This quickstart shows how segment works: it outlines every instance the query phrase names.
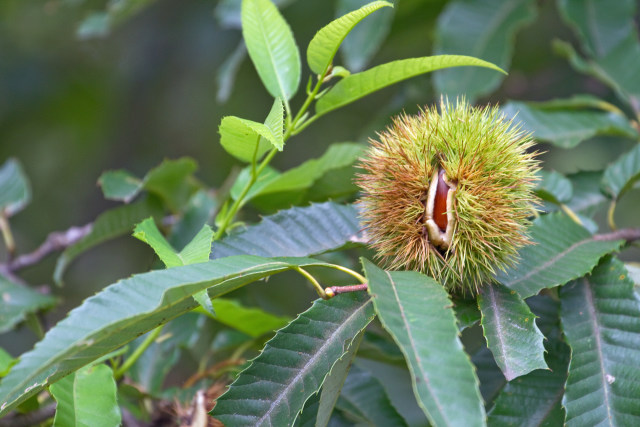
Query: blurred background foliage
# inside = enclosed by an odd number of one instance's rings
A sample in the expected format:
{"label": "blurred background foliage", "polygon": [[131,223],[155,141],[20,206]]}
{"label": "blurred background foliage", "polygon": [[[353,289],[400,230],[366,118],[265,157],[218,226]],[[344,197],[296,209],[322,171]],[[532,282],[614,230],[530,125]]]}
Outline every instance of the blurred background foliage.
{"label": "blurred background foliage", "polygon": [[[229,174],[238,172],[238,163],[221,149],[217,129],[222,117],[231,114],[262,122],[272,102],[246,56],[239,28],[239,1],[111,0],[53,0],[39,1],[3,0],[0,4],[0,163],[11,157],[19,159],[31,181],[33,200],[26,210],[11,220],[19,252],[29,252],[39,245],[50,232],[93,221],[98,214],[118,204],[105,200],[96,182],[103,170],[126,169],[141,177],[165,158],[193,157],[199,166],[196,176],[209,187],[220,188]],[[286,150],[271,162],[278,170],[286,170],[310,158],[319,157],[331,143],[342,141],[366,142],[399,111],[415,112],[420,106],[436,102],[442,90],[433,89],[433,81],[450,94],[460,87],[477,103],[502,103],[508,100],[542,101],[588,93],[620,106],[612,90],[592,77],[577,73],[553,48],[555,38],[580,45],[573,32],[563,20],[554,1],[510,1],[509,18],[502,21],[485,6],[482,13],[471,10],[474,2],[435,0],[398,0],[395,9],[373,14],[364,30],[352,34],[343,48],[350,59],[342,65],[353,71],[397,59],[441,53],[465,53],[501,64],[510,73],[505,79],[489,71],[484,81],[462,79],[447,82],[443,71],[417,77],[385,89],[338,112],[327,115],[288,143]],[[52,292],[62,297],[62,304],[46,316],[50,325],[82,300],[117,279],[151,268],[154,256],[144,245],[128,236],[93,249],[71,266],[62,289],[52,286]],[[546,167],[564,173],[600,169],[631,148],[633,141],[608,136],[592,138],[575,149],[562,149],[541,143]],[[367,2],[357,0],[317,1],[303,0],[276,1],[293,30],[299,48],[304,49],[317,30],[334,18]],[[285,302],[256,291],[246,297],[273,312],[291,315],[306,308],[315,294],[308,288],[287,283],[294,276],[282,275],[269,283],[273,293],[282,285],[290,296]],[[446,43],[447,33],[491,26],[498,22],[505,26],[495,32],[508,35],[505,41],[484,39],[486,50],[463,52],[464,47]],[[37,338],[22,329],[0,336],[0,346],[16,356],[30,347]],[[55,257],[50,255],[47,261],[24,271],[23,277],[30,283],[51,284]],[[638,215],[638,190],[634,190],[618,207],[618,226],[630,225]],[[305,97],[302,89],[291,103],[297,107]],[[247,218],[256,218],[249,208]],[[603,224],[604,213],[596,218]]]}

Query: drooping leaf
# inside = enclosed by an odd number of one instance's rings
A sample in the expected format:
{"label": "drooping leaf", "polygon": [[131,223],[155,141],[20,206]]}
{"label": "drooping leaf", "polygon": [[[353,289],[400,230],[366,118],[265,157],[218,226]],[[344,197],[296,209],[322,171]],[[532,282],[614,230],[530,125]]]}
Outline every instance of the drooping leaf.
{"label": "drooping leaf", "polygon": [[[392,9],[383,9],[362,22],[351,31],[340,46],[341,56],[346,68],[352,72],[358,72],[364,70],[370,61],[380,48],[390,31],[395,11]],[[336,7],[336,16],[341,16],[349,11],[366,4],[368,0],[338,0]]]}
{"label": "drooping leaf", "polygon": [[115,170],[104,172],[99,178],[98,183],[101,188],[106,199],[115,200],[119,200],[128,203],[138,195],[142,188],[144,182],[126,170]]}
{"label": "drooping leaf", "polygon": [[315,425],[318,427],[326,427],[330,420],[336,403],[340,395],[347,376],[351,371],[351,367],[365,332],[362,329],[353,340],[346,353],[334,364],[324,382],[322,388],[318,402],[316,421]]}
{"label": "drooping leaf", "polygon": [[482,287],[478,299],[479,308],[482,313],[482,325],[487,345],[492,352],[497,363],[508,381],[526,374],[534,370],[547,368],[544,358],[543,336],[535,323],[535,317],[529,308],[516,292],[498,284],[487,284]]}
{"label": "drooping leaf", "polygon": [[621,240],[601,240],[596,236],[591,236],[587,230],[574,222],[564,214],[556,213],[542,216],[534,221],[533,226],[529,228],[529,233],[534,243],[521,249],[519,253],[519,262],[505,272],[500,272],[497,276],[497,280],[525,298],[535,295],[542,289],[562,285],[587,273],[595,266],[603,255],[618,250],[625,242]]}
{"label": "drooping leaf", "polygon": [[337,406],[345,412],[352,414],[361,419],[369,425],[406,427],[406,422],[391,402],[387,393],[380,381],[373,376],[367,370],[359,368],[356,364],[351,370],[343,387]]}
{"label": "drooping leaf", "polygon": [[310,309],[303,313],[269,341],[261,353],[246,370],[242,372],[224,395],[219,398],[212,415],[226,425],[242,426],[267,425],[279,426],[292,425],[307,399],[321,387],[332,366],[348,349],[356,335],[375,317],[371,300],[365,293],[358,294],[354,293],[339,296],[327,301],[317,300]]}
{"label": "drooping leaf", "polygon": [[566,426],[597,425],[636,425],[640,423],[640,367],[637,362],[640,358],[640,308],[633,294],[633,285],[621,262],[608,256],[593,271],[591,275],[576,281],[562,288],[560,294],[562,306],[561,317],[563,330],[572,351],[572,356],[563,404],[567,411]]}
{"label": "drooping leaf", "polygon": [[633,139],[638,138],[638,133],[629,123],[627,119],[617,113],[601,111],[583,110],[549,110],[533,104],[521,102],[510,101],[503,108],[504,114],[522,124],[523,129],[532,132],[536,139],[546,141],[562,148],[573,148],[581,142],[598,135],[605,135],[620,136]]}
{"label": "drooping leaf", "polygon": [[268,151],[273,147],[281,151],[283,148],[283,107],[280,99],[277,97],[264,124],[233,116],[228,116],[223,118],[219,128],[219,132],[221,136],[220,142],[224,149],[230,154],[242,161],[247,162],[252,162],[254,158],[258,160]]}
{"label": "drooping leaf", "polygon": [[192,295],[208,288],[210,299],[224,294],[264,277],[290,269],[292,265],[321,265],[325,263],[305,258],[287,258],[269,259],[247,256],[239,256],[164,270],[158,270],[124,279],[106,288],[96,295],[89,298],[49,331],[33,350],[22,355],[20,361],[0,384],[0,416],[60,378],[127,343],[141,334],[197,307]]}
{"label": "drooping leaf", "polygon": [[139,201],[128,205],[117,207],[104,212],[95,220],[90,233],[76,243],[66,248],[57,260],[54,275],[55,282],[61,284],[64,272],[68,266],[76,257],[99,244],[131,232],[136,224],[149,216],[158,217],[162,214],[162,208],[157,198],[153,197],[147,197]]}
{"label": "drooping leaf", "polygon": [[53,427],[79,426],[94,427],[112,427],[121,423],[121,415],[116,396],[116,385],[111,368],[103,364],[87,366],[71,374],[51,385],[50,390],[57,403]]}
{"label": "drooping leaf", "polygon": [[[515,36],[520,29],[534,20],[537,14],[535,2],[531,0],[521,0],[511,1],[491,0],[480,2],[458,1],[449,2],[444,11],[439,15],[434,50],[435,54],[461,54],[480,58],[495,64],[503,69],[507,69],[510,65]],[[436,91],[451,96],[464,95],[472,101],[480,96],[488,94],[496,89],[504,77],[499,74],[479,69],[466,69],[448,70],[435,74],[434,81]]]}
{"label": "drooping leaf", "polygon": [[28,179],[20,164],[16,159],[10,158],[0,167],[0,212],[4,212],[6,216],[10,217],[24,208],[29,202],[31,198],[31,191]]}
{"label": "drooping leaf", "polygon": [[309,44],[307,51],[307,61],[311,70],[318,75],[322,75],[332,63],[336,53],[342,42],[352,29],[363,19],[375,11],[384,7],[393,7],[393,4],[383,1],[374,1],[358,9],[344,15],[333,21],[318,31]]}
{"label": "drooping leaf", "polygon": [[572,199],[573,191],[571,181],[561,174],[555,171],[549,171],[543,170],[539,172],[541,177],[536,192],[541,199],[557,204],[565,203]]}
{"label": "drooping leaf", "polygon": [[416,272],[385,272],[367,260],[363,260],[364,269],[377,313],[383,325],[392,336],[404,354],[411,373],[414,392],[421,407],[433,425],[465,426],[484,425],[484,409],[480,395],[478,382],[469,359],[464,350],[458,336],[458,330],[449,298],[444,288],[432,279]]}
{"label": "drooping leaf", "polygon": [[265,87],[273,97],[288,100],[294,95],[299,85],[301,70],[299,52],[290,28],[273,3],[268,0],[242,0],[242,31],[249,55]]}
{"label": "drooping leaf", "polygon": [[259,337],[265,334],[279,329],[285,326],[291,320],[287,317],[275,315],[254,307],[247,307],[236,301],[223,298],[217,298],[211,301],[215,314],[212,318],[217,321],[240,331],[252,337]]}
{"label": "drooping leaf", "polygon": [[475,66],[484,67],[503,72],[500,68],[493,64],[479,59],[466,56],[452,55],[440,55],[428,57],[412,58],[395,61],[380,65],[359,73],[353,74],[341,80],[316,102],[316,112],[319,116],[341,107],[387,86],[418,75],[445,68],[464,66]]}
{"label": "drooping leaf", "polygon": [[640,144],[637,144],[632,150],[622,156],[606,168],[602,180],[602,186],[604,190],[614,198],[619,198],[627,191],[632,188],[634,183],[640,179]]}
{"label": "drooping leaf", "polygon": [[364,242],[364,237],[358,220],[357,211],[352,205],[340,205],[329,202],[301,208],[295,207],[264,218],[259,224],[247,227],[244,231],[233,234],[213,243],[211,257],[215,259],[232,255],[245,254],[250,254],[262,256],[310,256],[339,249]]}
{"label": "drooping leaf", "polygon": [[24,285],[17,284],[0,274],[0,297],[2,301],[0,311],[0,334],[9,331],[20,322],[24,320],[28,314],[53,306],[56,302],[56,298],[48,295],[44,295]]}

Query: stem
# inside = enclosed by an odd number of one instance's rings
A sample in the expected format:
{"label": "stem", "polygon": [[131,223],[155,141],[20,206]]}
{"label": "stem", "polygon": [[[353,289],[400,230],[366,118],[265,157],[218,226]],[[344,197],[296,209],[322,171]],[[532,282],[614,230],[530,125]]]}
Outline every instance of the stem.
{"label": "stem", "polygon": [[368,289],[368,285],[364,282],[363,284],[347,286],[337,286],[329,287],[324,290],[325,294],[330,298],[334,297],[336,295],[344,293],[355,292],[365,291]]}
{"label": "stem", "polygon": [[145,339],[125,361],[122,365],[114,374],[114,378],[118,380],[129,370],[153,342],[154,342],[161,332],[164,326],[165,325],[160,325],[153,330]]}
{"label": "stem", "polygon": [[621,229],[608,233],[601,234],[597,234],[593,236],[593,240],[602,241],[607,241],[624,240],[629,243],[640,240],[640,228],[624,228],[626,229]]}
{"label": "stem", "polygon": [[614,198],[611,203],[609,207],[607,217],[609,226],[613,231],[617,230],[617,227],[615,223],[614,215],[616,207],[616,201]]}
{"label": "stem", "polygon": [[2,234],[4,241],[6,247],[10,258],[12,257],[15,252],[15,241],[13,237],[6,212],[2,211],[0,214],[0,231]]}
{"label": "stem", "polygon": [[313,276],[303,269],[299,267],[295,266],[294,265],[293,269],[302,275],[310,281],[314,287],[314,288],[320,297],[324,299],[328,299],[328,297],[325,293],[325,291],[319,283]]}
{"label": "stem", "polygon": [[560,204],[560,206],[564,213],[568,215],[573,221],[582,226],[584,226],[584,224],[583,223],[575,212],[565,204]]}
{"label": "stem", "polygon": [[366,278],[358,273],[348,268],[338,265],[334,264],[330,264],[326,266],[334,269],[341,271],[350,275],[355,278],[362,284],[366,283]]}

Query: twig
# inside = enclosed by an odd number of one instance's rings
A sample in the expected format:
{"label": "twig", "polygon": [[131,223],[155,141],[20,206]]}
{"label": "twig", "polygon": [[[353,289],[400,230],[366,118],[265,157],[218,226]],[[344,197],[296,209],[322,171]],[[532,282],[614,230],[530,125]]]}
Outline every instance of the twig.
{"label": "twig", "polygon": [[17,414],[0,420],[0,427],[27,427],[39,424],[55,416],[56,404],[54,403],[31,412],[20,415]]}
{"label": "twig", "polygon": [[630,243],[637,240],[640,240],[640,228],[626,228],[624,229],[620,229],[609,233],[597,234],[593,236],[593,240],[599,241],[603,241],[624,240]]}
{"label": "twig", "polygon": [[90,223],[83,226],[74,226],[65,231],[59,232],[54,232],[50,233],[42,244],[33,252],[19,256],[5,264],[0,264],[0,271],[5,271],[10,273],[38,263],[46,256],[53,252],[62,250],[78,241],[90,233],[93,225],[94,224]]}
{"label": "twig", "polygon": [[365,291],[368,289],[368,285],[364,282],[363,284],[347,286],[335,286],[326,288],[324,291],[328,298],[331,298],[339,294],[351,292]]}

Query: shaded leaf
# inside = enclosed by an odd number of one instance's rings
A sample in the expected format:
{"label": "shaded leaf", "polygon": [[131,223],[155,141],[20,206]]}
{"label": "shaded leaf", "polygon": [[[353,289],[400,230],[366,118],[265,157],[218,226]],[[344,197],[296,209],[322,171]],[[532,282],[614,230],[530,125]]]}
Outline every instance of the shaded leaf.
{"label": "shaded leaf", "polygon": [[602,177],[602,171],[582,171],[566,176],[571,181],[573,190],[573,198],[567,204],[574,212],[591,217],[607,199],[602,193],[600,189]]}
{"label": "shaded leaf", "polygon": [[287,100],[291,98],[298,88],[301,73],[299,52],[290,28],[273,3],[268,0],[243,0],[241,12],[242,18],[242,31],[249,55],[265,87],[273,97]]}
{"label": "shaded leaf", "polygon": [[602,189],[615,198],[619,198],[627,191],[632,188],[634,183],[640,179],[640,144],[637,144],[632,150],[622,156],[606,168],[602,180]]}
{"label": "shaded leaf", "polygon": [[379,361],[390,364],[405,366],[405,362],[403,354],[390,336],[386,332],[382,331],[378,332],[371,329],[366,331],[358,353],[358,358],[365,358]]}
{"label": "shaded leaf", "polygon": [[29,202],[31,198],[31,191],[29,181],[20,164],[16,159],[10,158],[0,167],[0,212],[4,212],[5,215],[9,217],[23,209]]}
{"label": "shaded leaf", "polygon": [[[480,58],[495,64],[504,70],[510,66],[515,36],[520,29],[534,20],[537,14],[535,2],[531,0],[519,0],[506,2],[499,0],[487,0],[480,2],[458,1],[449,2],[444,11],[439,15],[434,50],[435,54],[461,54]],[[464,95],[472,101],[478,97],[493,92],[505,76],[484,70],[470,69],[447,70],[434,75],[434,84],[437,91],[451,97],[460,95]]]}
{"label": "shaded leaf", "polygon": [[480,390],[483,398],[488,408],[492,403],[507,382],[502,371],[496,363],[492,353],[486,346],[482,346],[471,358],[472,362],[475,366],[477,375],[480,382]]}
{"label": "shaded leaf", "polygon": [[277,316],[257,308],[244,306],[240,302],[221,298],[217,298],[211,301],[216,315],[210,316],[215,320],[221,323],[238,330],[252,337],[256,338],[284,327],[291,319],[281,316]]}
{"label": "shaded leaf", "polygon": [[538,172],[541,177],[536,190],[537,195],[544,200],[557,204],[562,204],[567,202],[572,199],[573,194],[573,190],[571,181],[561,174],[555,171],[550,171],[542,170]]}
{"label": "shaded leaf", "polygon": [[68,316],[47,332],[43,340],[36,344],[33,350],[22,355],[20,361],[0,384],[0,416],[60,378],[129,342],[138,336],[191,310],[197,306],[191,295],[208,288],[210,299],[224,294],[267,276],[290,269],[292,265],[324,265],[320,262],[305,258],[289,258],[269,259],[247,256],[239,256],[137,275],[109,286],[96,295],[85,300],[82,305],[71,311]]}
{"label": "shaded leaf", "polygon": [[76,243],[66,248],[57,260],[54,275],[55,282],[61,284],[64,272],[68,266],[76,257],[99,244],[120,236],[130,233],[137,223],[150,216],[159,217],[162,213],[162,208],[157,198],[153,197],[149,197],[132,204],[117,207],[104,212],[96,218],[89,234]]}
{"label": "shaded leaf", "polygon": [[393,4],[383,1],[376,1],[367,4],[358,9],[339,17],[318,31],[309,44],[307,51],[307,61],[311,70],[316,74],[320,75],[324,74],[331,64],[342,42],[352,29],[362,20],[370,14],[379,9],[385,7],[393,7]]}
{"label": "shaded leaf", "polygon": [[419,273],[406,271],[394,272],[383,271],[367,260],[362,261],[376,310],[384,327],[392,336],[401,349],[411,372],[414,392],[421,407],[433,426],[448,425],[470,426],[475,425],[484,425],[484,410],[480,395],[478,382],[469,359],[464,350],[458,336],[458,331],[448,295],[444,288],[432,279]]}
{"label": "shaded leaf", "polygon": [[71,374],[51,385],[50,390],[57,403],[53,427],[79,426],[94,427],[112,427],[121,423],[121,415],[116,396],[116,385],[111,368],[103,364],[87,366]]}
{"label": "shaded leaf", "polygon": [[307,399],[321,387],[331,368],[346,351],[356,335],[367,326],[374,316],[371,300],[365,293],[354,293],[339,296],[327,301],[316,300],[311,308],[305,312],[283,329],[277,332],[275,337],[269,341],[261,353],[218,400],[212,415],[225,424],[237,426],[271,425],[276,426],[292,425]]}
{"label": "shaded leaf", "polygon": [[28,314],[51,307],[56,303],[56,299],[51,296],[42,294],[26,286],[15,283],[0,274],[0,334],[9,331],[16,325],[25,319]]}
{"label": "shaded leaf", "polygon": [[535,324],[535,317],[529,308],[516,292],[498,284],[487,284],[482,287],[478,299],[478,303],[482,316],[482,326],[487,345],[492,352],[497,363],[508,382],[537,369],[547,369],[544,357],[543,335]]}
{"label": "shaded leaf", "polygon": [[283,139],[283,107],[280,99],[276,98],[268,116],[267,117],[264,124],[233,116],[228,116],[223,118],[220,125],[219,130],[221,137],[220,142],[224,149],[230,154],[240,160],[246,162],[251,162],[259,159],[268,151],[273,147],[282,151],[284,142]]}
{"label": "shaded leaf", "polygon": [[592,274],[562,288],[560,294],[562,306],[561,317],[563,330],[572,351],[572,355],[563,403],[567,411],[567,426],[576,426],[606,424],[611,425],[640,425],[640,367],[637,362],[640,358],[640,308],[633,294],[633,285],[621,262],[608,256],[593,270]]}
{"label": "shaded leaf", "polygon": [[459,330],[461,331],[476,324],[481,318],[481,314],[478,308],[478,306],[475,300],[470,300],[454,299],[454,310]]}
{"label": "shaded leaf", "polygon": [[341,249],[350,245],[364,243],[364,237],[359,223],[356,209],[350,205],[340,205],[329,202],[301,208],[295,207],[264,218],[259,224],[247,227],[244,231],[233,234],[213,243],[211,257],[215,259],[232,255],[249,254],[264,256],[310,256]]}
{"label": "shaded leaf", "polygon": [[630,124],[627,119],[616,113],[590,110],[550,110],[528,103],[510,101],[503,107],[503,111],[507,117],[513,118],[522,125],[523,129],[532,133],[536,139],[546,141],[562,148],[573,148],[581,142],[598,135],[605,135],[620,136],[633,139],[638,138],[638,133]]}
{"label": "shaded leaf", "polygon": [[380,65],[359,73],[353,74],[341,80],[316,102],[316,112],[319,116],[341,107],[387,86],[418,75],[444,68],[463,66],[475,66],[484,67],[503,72],[499,67],[488,62],[473,57],[454,55],[440,55],[428,57],[412,58],[395,61]]}
{"label": "shaded leaf", "polygon": [[143,181],[136,177],[126,170],[114,170],[105,172],[99,178],[98,183],[102,190],[105,198],[111,200],[119,200],[128,203],[139,194],[143,185]]}
{"label": "shaded leaf", "polygon": [[[217,91],[216,96],[216,100],[221,103],[225,103],[230,97],[238,71],[247,54],[246,45],[242,39],[234,50],[220,66],[216,75]],[[219,7],[222,2],[219,2],[218,5]]]}
{"label": "shaded leaf", "polygon": [[117,27],[154,2],[156,0],[119,0],[108,2],[105,10],[100,12],[94,12],[82,21],[77,30],[76,35],[79,39],[83,40],[106,37]]}
{"label": "shaded leaf", "polygon": [[500,272],[497,276],[498,281],[520,294],[523,299],[536,294],[542,289],[562,285],[587,273],[595,266],[603,255],[618,250],[625,242],[621,240],[610,241],[599,240],[597,236],[591,236],[587,230],[574,222],[564,214],[556,213],[542,216],[535,220],[528,231],[534,243],[519,250],[519,262],[505,272]]}

